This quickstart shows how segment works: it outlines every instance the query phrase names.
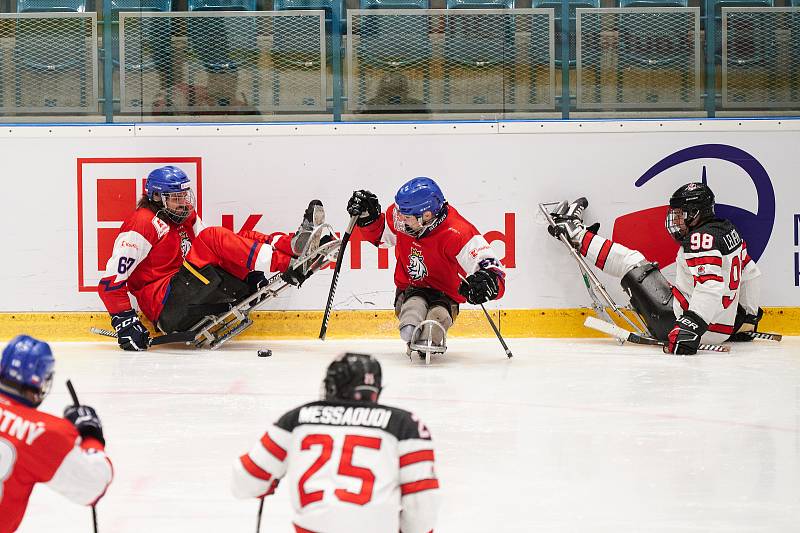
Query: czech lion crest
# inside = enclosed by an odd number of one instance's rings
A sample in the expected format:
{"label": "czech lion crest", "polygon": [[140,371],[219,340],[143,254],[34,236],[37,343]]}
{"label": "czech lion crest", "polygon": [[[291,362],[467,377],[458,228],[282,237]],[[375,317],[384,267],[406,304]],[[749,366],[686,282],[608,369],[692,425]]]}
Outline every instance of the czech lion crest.
{"label": "czech lion crest", "polygon": [[427,268],[424,262],[424,258],[420,250],[412,249],[411,253],[409,256],[409,263],[407,268],[410,279],[417,281],[422,279],[427,276],[428,273]]}

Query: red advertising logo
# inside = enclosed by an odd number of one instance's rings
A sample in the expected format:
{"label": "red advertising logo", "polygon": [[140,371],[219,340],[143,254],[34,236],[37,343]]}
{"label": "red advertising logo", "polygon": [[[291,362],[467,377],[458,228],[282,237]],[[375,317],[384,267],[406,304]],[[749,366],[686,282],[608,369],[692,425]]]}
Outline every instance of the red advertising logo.
{"label": "red advertising logo", "polygon": [[104,271],[122,222],[134,209],[143,191],[144,181],[147,175],[156,168],[167,165],[178,165],[190,178],[196,195],[198,215],[202,215],[202,166],[200,157],[185,157],[181,158],[77,158],[78,238],[78,292],[94,292]]}

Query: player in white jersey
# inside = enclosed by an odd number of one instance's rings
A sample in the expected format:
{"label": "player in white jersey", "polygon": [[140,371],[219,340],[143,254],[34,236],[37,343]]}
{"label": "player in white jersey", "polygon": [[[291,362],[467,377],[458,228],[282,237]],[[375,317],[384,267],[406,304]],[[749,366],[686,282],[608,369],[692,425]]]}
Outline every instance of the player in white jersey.
{"label": "player in white jersey", "polygon": [[668,283],[655,263],[648,262],[641,253],[601,237],[582,223],[582,211],[589,204],[584,197],[568,205],[564,201],[553,214],[555,226],[548,229],[553,236],[564,234],[582,255],[598,268],[611,275],[621,278],[621,285],[631,298],[631,304],[642,317],[654,338],[667,342],[664,352],[689,355],[696,353],[700,343],[719,343],[727,340],[738,341],[752,340],[742,332],[754,331],[763,313],[759,306],[761,272],[747,252],[746,244],[730,221],[714,217],[714,194],[705,183],[687,183],[672,195],[665,225],[668,232],[681,244],[676,259],[677,273],[674,287]]}
{"label": "player in white jersey", "polygon": [[232,490],[237,498],[262,498],[272,493],[280,480],[285,479],[295,513],[293,522],[296,533],[427,533],[433,531],[439,504],[439,484],[434,469],[434,453],[430,433],[424,424],[411,412],[377,403],[382,381],[380,363],[370,355],[348,353],[337,358],[329,365],[324,381],[324,400],[306,404],[284,414],[234,466]]}

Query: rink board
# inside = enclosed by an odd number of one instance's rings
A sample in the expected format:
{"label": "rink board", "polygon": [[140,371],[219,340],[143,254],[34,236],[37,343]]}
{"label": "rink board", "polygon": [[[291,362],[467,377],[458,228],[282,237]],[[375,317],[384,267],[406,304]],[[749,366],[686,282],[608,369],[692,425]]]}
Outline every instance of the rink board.
{"label": "rink board", "polygon": [[[349,218],[344,208],[352,190],[365,188],[377,193],[385,209],[402,182],[420,174],[436,178],[451,203],[481,230],[507,266],[507,291],[502,300],[487,304],[488,310],[500,314],[501,329],[509,335],[571,336],[588,334],[580,325],[588,297],[575,264],[562,246],[548,236],[537,203],[586,196],[590,203],[585,215],[587,222],[601,222],[601,234],[641,250],[649,259],[659,261],[669,279],[673,274],[676,245],[663,230],[663,214],[668,197],[679,185],[705,175],[725,216],[734,219],[762,271],[762,305],[793,310],[800,308],[800,182],[796,178],[795,148],[800,145],[800,120],[717,120],[537,122],[183,125],[10,126],[0,132],[4,163],[6,205],[0,212],[6,256],[0,275],[0,313],[31,313],[31,327],[52,327],[61,321],[88,324],[96,314],[97,325],[108,326],[96,289],[121,221],[134,207],[145,176],[154,168],[168,164],[180,165],[192,178],[199,202],[198,210],[207,224],[283,233],[294,231],[309,199],[320,198],[326,205],[329,223],[341,231]],[[348,317],[332,327],[331,335],[394,335],[393,251],[380,250],[354,237],[345,258],[333,308]],[[315,335],[330,283],[330,268],[309,279],[299,291],[293,289],[266,304],[265,311],[291,310],[259,319],[249,335],[308,337]],[[491,335],[474,307],[464,305],[458,335]],[[625,302],[617,280],[599,276],[614,297]],[[795,325],[775,314],[786,334]],[[58,337],[73,339],[70,325]],[[18,319],[0,318],[4,328]]]}
{"label": "rink board", "polygon": [[[504,337],[513,338],[539,337],[544,338],[593,338],[605,336],[583,326],[585,317],[594,313],[587,309],[537,309],[533,310],[492,310],[490,315]],[[109,319],[106,313],[0,313],[0,338],[13,337],[21,332],[55,341],[90,341],[113,340],[88,332],[91,327],[108,329]],[[317,339],[322,319],[322,311],[265,311],[253,313],[254,324],[241,335],[240,339]],[[326,338],[376,339],[381,338],[397,338],[397,321],[392,311],[368,311],[347,310],[332,312]],[[759,327],[762,331],[779,332],[785,335],[800,335],[800,308],[767,308]],[[495,335],[481,310],[463,310],[448,336],[463,338],[490,338]]]}

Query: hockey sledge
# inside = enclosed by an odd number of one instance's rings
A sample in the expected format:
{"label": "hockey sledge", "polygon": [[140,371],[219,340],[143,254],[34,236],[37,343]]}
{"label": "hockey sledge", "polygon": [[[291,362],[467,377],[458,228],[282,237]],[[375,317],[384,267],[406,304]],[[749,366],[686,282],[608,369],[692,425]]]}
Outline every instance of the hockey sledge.
{"label": "hockey sledge", "polygon": [[[431,361],[432,355],[445,353],[447,349],[446,342],[446,332],[440,323],[435,320],[424,320],[415,328],[412,334],[412,340],[407,346],[407,354],[413,363],[414,353],[418,354],[420,359],[424,359],[426,365],[430,365]],[[441,345],[432,343],[433,328],[438,328],[441,332],[443,340]],[[423,341],[421,338],[427,328],[427,335]]]}

